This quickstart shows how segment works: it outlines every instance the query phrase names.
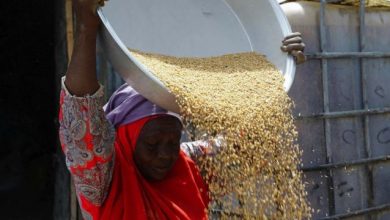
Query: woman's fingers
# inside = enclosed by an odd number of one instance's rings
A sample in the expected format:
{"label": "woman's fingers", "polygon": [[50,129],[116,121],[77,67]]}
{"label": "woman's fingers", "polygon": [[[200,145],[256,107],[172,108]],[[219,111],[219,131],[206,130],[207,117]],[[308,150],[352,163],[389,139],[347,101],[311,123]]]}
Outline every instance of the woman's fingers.
{"label": "woman's fingers", "polygon": [[282,51],[290,53],[291,52],[294,50],[299,51],[303,51],[305,47],[305,44],[303,43],[292,43],[294,44],[283,45],[281,48]]}
{"label": "woman's fingers", "polygon": [[283,41],[282,40],[282,45],[281,50],[290,54],[295,58],[297,65],[306,61],[306,57],[303,52],[305,48],[305,44],[302,41],[301,33],[297,32],[295,32],[285,37]]}
{"label": "woman's fingers", "polygon": [[302,51],[293,50],[292,52],[291,50],[291,54],[295,59],[297,64],[300,64],[306,61],[306,57],[303,53]]}
{"label": "woman's fingers", "polygon": [[292,33],[285,37],[283,41],[293,38],[297,37],[301,37],[301,33],[299,32],[295,32],[293,33]]}
{"label": "woman's fingers", "polygon": [[76,20],[76,24],[78,28],[95,27],[97,27],[100,23],[100,21],[97,15],[97,9],[99,5],[99,0],[72,0],[73,7],[75,14]]}
{"label": "woman's fingers", "polygon": [[99,0],[98,4],[99,2],[99,6],[102,6],[100,7],[104,6],[105,2],[105,1],[109,1],[107,0]]}
{"label": "woman's fingers", "polygon": [[285,40],[282,41],[283,45],[285,45],[297,43],[302,43],[302,38],[298,36],[299,37],[295,37]]}

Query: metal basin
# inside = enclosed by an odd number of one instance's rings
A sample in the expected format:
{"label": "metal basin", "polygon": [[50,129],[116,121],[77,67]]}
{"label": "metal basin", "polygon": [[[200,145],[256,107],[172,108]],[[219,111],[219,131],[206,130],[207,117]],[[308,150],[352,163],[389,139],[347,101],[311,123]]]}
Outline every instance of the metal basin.
{"label": "metal basin", "polygon": [[175,112],[180,112],[174,97],[164,85],[143,65],[134,58],[127,48],[168,55],[186,57],[202,57],[215,56],[232,53],[254,51],[263,54],[280,69],[285,78],[284,88],[288,91],[294,79],[295,64],[292,58],[280,50],[281,42],[285,36],[291,32],[290,26],[287,20],[276,1],[272,0],[144,0],[116,0],[107,2],[106,6],[97,11],[103,23],[99,36],[99,40],[104,52],[116,71],[120,74],[125,81],[149,100],[166,109]]}

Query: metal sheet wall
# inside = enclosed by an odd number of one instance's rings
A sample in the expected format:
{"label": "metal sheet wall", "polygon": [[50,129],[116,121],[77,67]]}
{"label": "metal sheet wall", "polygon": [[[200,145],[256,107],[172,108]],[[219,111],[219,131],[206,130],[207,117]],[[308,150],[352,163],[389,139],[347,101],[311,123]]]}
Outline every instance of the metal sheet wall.
{"label": "metal sheet wall", "polygon": [[310,58],[308,62],[298,67],[295,81],[290,93],[296,104],[295,114],[299,133],[299,143],[304,153],[303,162],[310,202],[315,211],[313,219],[389,219],[390,197],[389,185],[390,173],[388,161],[390,157],[390,134],[388,109],[390,94],[390,39],[383,36],[390,36],[390,12],[373,10],[366,11],[364,7],[357,8],[329,6],[324,0],[319,3],[287,3],[282,6],[289,19],[294,31],[300,31],[307,45],[306,52]]}

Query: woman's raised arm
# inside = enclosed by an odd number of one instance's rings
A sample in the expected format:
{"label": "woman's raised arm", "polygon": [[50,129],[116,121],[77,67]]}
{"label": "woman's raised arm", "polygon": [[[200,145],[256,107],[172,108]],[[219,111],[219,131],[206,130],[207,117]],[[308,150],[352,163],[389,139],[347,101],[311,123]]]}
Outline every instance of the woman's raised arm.
{"label": "woman's raised arm", "polygon": [[103,110],[104,98],[103,87],[98,83],[96,75],[96,37],[98,28],[100,23],[96,14],[96,9],[98,0],[73,0],[76,17],[76,33],[73,53],[66,77],[61,80],[62,88],[60,97],[59,120],[59,135],[62,149],[66,159],[66,164],[72,177],[75,187],[80,206],[84,219],[100,219],[101,206],[110,190],[110,184],[114,167],[115,149],[114,151],[115,129],[106,118]]}
{"label": "woman's raised arm", "polygon": [[98,89],[99,85],[96,74],[96,43],[97,33],[100,23],[100,21],[97,15],[96,10],[99,4],[99,0],[72,0],[75,16],[75,21],[76,29],[74,47],[70,63],[66,75],[65,84],[68,90],[72,95],[83,96],[95,93]]}

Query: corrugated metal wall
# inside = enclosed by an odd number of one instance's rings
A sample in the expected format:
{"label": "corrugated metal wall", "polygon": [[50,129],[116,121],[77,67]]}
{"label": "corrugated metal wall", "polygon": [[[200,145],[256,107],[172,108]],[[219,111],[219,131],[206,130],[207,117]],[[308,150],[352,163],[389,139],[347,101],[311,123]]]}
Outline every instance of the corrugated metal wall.
{"label": "corrugated metal wall", "polygon": [[324,0],[319,3],[287,3],[282,6],[288,16],[293,30],[301,32],[307,45],[306,52],[310,58],[308,62],[298,67],[295,81],[290,93],[296,104],[295,114],[300,137],[299,143],[304,153],[303,162],[310,202],[315,210],[314,219],[390,219],[390,118],[389,110],[390,104],[390,37],[390,12],[371,10],[366,11],[365,7],[344,7],[328,6]]}

